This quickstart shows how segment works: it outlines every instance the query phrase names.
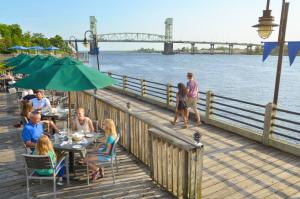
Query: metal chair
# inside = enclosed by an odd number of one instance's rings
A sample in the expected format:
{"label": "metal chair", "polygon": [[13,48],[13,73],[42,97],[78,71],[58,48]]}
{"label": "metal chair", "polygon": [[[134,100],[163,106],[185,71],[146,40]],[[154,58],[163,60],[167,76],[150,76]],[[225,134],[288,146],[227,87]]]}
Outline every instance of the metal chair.
{"label": "metal chair", "polygon": [[[54,198],[56,198],[56,178],[58,174],[58,173],[63,167],[65,162],[66,171],[67,179],[67,183],[69,186],[69,169],[68,165],[69,159],[68,153],[65,153],[65,155],[61,157],[57,164],[53,165],[52,161],[48,155],[33,155],[23,154],[24,160],[25,160],[25,164],[27,191],[27,198],[29,198],[29,181],[30,179],[49,180],[53,180],[53,186]],[[45,176],[43,176],[37,175],[35,171],[37,169],[53,169],[53,175]]]}
{"label": "metal chair", "polygon": [[110,163],[112,171],[113,182],[115,183],[115,178],[114,167],[114,163],[115,165],[118,173],[118,165],[117,160],[116,147],[119,140],[119,136],[118,136],[115,141],[112,147],[111,154],[109,155],[103,156],[105,157],[109,160],[107,161],[100,161],[101,165],[109,165]]}
{"label": "metal chair", "polygon": [[26,146],[26,145],[23,141],[22,137],[22,133],[21,132],[20,137],[21,143],[23,144],[23,148],[24,148],[26,154],[32,154],[32,152],[31,148]]}
{"label": "metal chair", "polygon": [[[112,170],[112,175],[114,185],[115,183],[115,175],[114,166],[116,166],[117,173],[118,171],[118,165],[117,158],[116,147],[120,137],[119,136],[118,134],[117,138],[116,138],[111,150],[111,154],[109,155],[102,155],[108,160],[106,161],[100,161],[98,162],[102,165],[100,166],[110,165]],[[89,170],[87,165],[87,175],[88,173],[87,178],[87,179],[89,185]],[[88,166],[88,161],[87,164]]]}

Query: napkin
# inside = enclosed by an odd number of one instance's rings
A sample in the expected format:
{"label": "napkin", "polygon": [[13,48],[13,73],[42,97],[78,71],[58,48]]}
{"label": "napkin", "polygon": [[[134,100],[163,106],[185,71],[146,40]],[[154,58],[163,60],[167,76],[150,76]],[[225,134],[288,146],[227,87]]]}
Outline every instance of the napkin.
{"label": "napkin", "polygon": [[60,146],[64,146],[65,145],[69,143],[67,141],[63,141],[60,145]]}

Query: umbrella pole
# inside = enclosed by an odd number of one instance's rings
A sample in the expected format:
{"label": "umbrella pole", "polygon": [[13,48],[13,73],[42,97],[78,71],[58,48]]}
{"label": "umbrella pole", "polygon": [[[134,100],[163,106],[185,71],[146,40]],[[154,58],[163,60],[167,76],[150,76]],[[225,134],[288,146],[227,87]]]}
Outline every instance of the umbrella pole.
{"label": "umbrella pole", "polygon": [[54,106],[54,102],[53,91],[51,91],[52,103],[53,107]]}
{"label": "umbrella pole", "polygon": [[68,107],[69,111],[68,118],[68,128],[70,129],[71,114],[71,100],[70,91],[68,91]]}

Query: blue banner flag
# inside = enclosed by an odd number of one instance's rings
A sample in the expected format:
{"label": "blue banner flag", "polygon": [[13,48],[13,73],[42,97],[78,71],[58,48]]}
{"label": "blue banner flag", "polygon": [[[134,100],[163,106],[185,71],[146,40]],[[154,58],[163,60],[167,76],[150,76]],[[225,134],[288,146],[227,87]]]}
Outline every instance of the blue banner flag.
{"label": "blue banner flag", "polygon": [[292,65],[297,55],[297,54],[300,50],[300,42],[296,42],[292,41],[294,42],[288,42],[288,54],[290,63],[290,67]]}
{"label": "blue banner flag", "polygon": [[278,44],[276,43],[278,42],[264,42],[263,57],[263,61],[265,61],[270,54],[274,48],[276,48]]}

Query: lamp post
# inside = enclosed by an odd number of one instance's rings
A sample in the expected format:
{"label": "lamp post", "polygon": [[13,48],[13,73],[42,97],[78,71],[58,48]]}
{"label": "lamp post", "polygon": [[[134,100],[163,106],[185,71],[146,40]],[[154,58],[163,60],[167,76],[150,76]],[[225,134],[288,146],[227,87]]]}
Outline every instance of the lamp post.
{"label": "lamp post", "polygon": [[75,45],[76,57],[78,61],[79,59],[78,51],[77,38],[74,36],[70,36],[69,40],[69,44],[73,43],[70,41],[73,39],[74,39]]}
{"label": "lamp post", "polygon": [[96,50],[97,65],[98,71],[100,71],[99,58],[99,51],[97,46],[98,42],[97,39],[97,35],[94,34],[91,30],[87,30],[84,34],[84,45],[87,45],[88,41],[86,37],[86,35],[88,32],[92,35],[94,46],[94,50]]}
{"label": "lamp post", "polygon": [[[283,0],[282,3],[281,16],[279,28],[278,43],[279,50],[278,53],[277,69],[276,76],[275,84],[274,93],[273,103],[277,105],[278,99],[279,90],[281,73],[284,46],[285,42],[285,38],[287,22],[289,6],[289,5],[288,1],[287,3]],[[270,0],[267,0],[267,3],[266,10],[263,11],[263,16],[259,18],[259,24],[253,26],[253,27],[258,28],[258,33],[261,38],[264,39],[268,38],[271,34],[273,30],[272,28],[279,25],[273,23],[274,19],[275,18],[271,16],[271,10],[269,10],[269,8]]]}

